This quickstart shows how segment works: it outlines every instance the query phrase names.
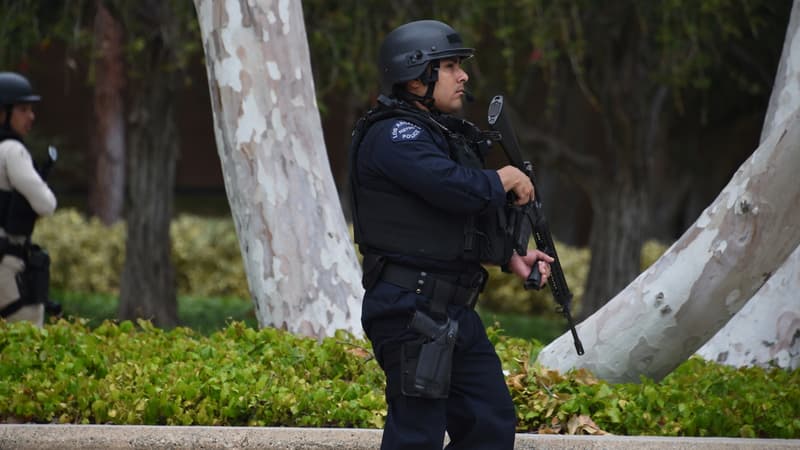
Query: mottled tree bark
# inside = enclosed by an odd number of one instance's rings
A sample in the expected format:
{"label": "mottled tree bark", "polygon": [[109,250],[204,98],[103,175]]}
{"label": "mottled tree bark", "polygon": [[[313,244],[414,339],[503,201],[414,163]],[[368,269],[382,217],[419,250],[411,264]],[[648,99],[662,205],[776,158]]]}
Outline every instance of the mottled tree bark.
{"label": "mottled tree bark", "polygon": [[218,152],[221,160],[226,189],[236,227],[249,285],[260,325],[284,328],[297,334],[321,337],[331,335],[339,328],[360,334],[360,299],[363,293],[360,283],[360,270],[339,201],[326,154],[319,112],[317,108],[301,4],[297,1],[227,1],[195,0],[206,57]]}
{"label": "mottled tree bark", "polygon": [[95,60],[94,59],[95,75],[93,106],[93,119],[90,130],[91,138],[91,152],[93,159],[93,176],[89,177],[89,211],[105,224],[110,225],[121,219],[124,201],[125,173],[125,126],[123,92],[125,85],[122,24],[110,13],[103,0],[97,0],[94,24]]}
{"label": "mottled tree bark", "polygon": [[[781,267],[744,307],[710,340],[697,352],[701,357],[721,363],[736,366],[756,365],[765,367],[772,366],[794,369],[800,366],[800,302],[797,297],[800,290],[800,247],[797,247]],[[794,110],[800,107],[800,0],[795,0],[793,6],[784,44],[782,54],[762,131],[762,141]]]}
{"label": "mottled tree bark", "polygon": [[792,254],[757,293],[718,333],[697,352],[701,357],[720,363],[738,367],[745,366],[777,367],[792,369],[800,368],[800,302],[797,297],[800,290],[800,246]]}
{"label": "mottled tree bark", "polygon": [[800,184],[796,181],[800,168],[800,110],[796,110],[769,136],[740,168],[726,187],[694,224],[662,257],[601,309],[577,327],[587,352],[584,356],[576,356],[570,335],[564,334],[540,352],[538,360],[544,366],[564,371],[577,367],[587,368],[599,377],[614,382],[637,382],[642,375],[658,380],[673,370],[723,327],[770,278],[800,242]]}

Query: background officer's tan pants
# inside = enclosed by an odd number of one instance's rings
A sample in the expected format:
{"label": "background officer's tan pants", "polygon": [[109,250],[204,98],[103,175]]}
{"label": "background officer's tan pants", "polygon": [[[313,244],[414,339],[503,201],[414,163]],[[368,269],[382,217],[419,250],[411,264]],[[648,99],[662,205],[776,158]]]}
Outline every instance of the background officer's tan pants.
{"label": "background officer's tan pants", "polygon": [[[12,255],[4,255],[0,264],[0,309],[13,302],[19,298],[19,292],[16,280],[16,275],[24,270],[24,264],[22,260]],[[32,322],[37,326],[42,327],[44,320],[44,304],[36,304],[34,305],[25,305],[13,314],[4,319],[10,322],[26,320]]]}

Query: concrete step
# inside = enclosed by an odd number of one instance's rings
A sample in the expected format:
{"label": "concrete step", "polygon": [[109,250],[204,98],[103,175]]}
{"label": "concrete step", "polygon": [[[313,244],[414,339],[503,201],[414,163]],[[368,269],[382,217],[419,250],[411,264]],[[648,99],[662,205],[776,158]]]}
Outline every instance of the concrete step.
{"label": "concrete step", "polygon": [[[262,427],[156,426],[80,425],[30,424],[1,424],[0,429],[0,449],[30,450],[69,449],[106,450],[129,449],[250,449],[273,450],[316,450],[329,449],[356,450],[379,449],[382,431],[371,429],[298,428]],[[599,436],[582,436],[517,434],[515,449],[609,449],[642,450],[681,449],[704,450],[800,449],[800,440],[719,438],[620,436],[609,435]]]}

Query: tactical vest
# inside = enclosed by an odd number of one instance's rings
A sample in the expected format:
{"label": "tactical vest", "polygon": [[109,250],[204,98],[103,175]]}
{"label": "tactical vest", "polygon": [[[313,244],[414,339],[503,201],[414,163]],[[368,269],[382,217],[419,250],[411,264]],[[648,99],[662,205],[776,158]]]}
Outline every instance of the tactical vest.
{"label": "tactical vest", "polygon": [[12,191],[0,190],[0,227],[4,229],[6,233],[10,235],[29,236],[32,234],[35,222],[38,216],[25,197],[16,191]]}
{"label": "tactical vest", "polygon": [[[10,235],[29,236],[32,234],[35,222],[38,216],[24,196],[15,190],[4,190],[0,189],[0,228],[4,229],[6,233]],[[5,138],[20,140],[17,138],[7,136]],[[6,139],[0,138],[0,143]]]}
{"label": "tactical vest", "polygon": [[369,128],[378,121],[394,118],[407,120],[446,140],[450,158],[466,167],[481,169],[493,134],[481,131],[468,121],[450,116],[432,116],[396,100],[381,96],[378,106],[359,120],[354,130],[350,150],[350,176],[354,231],[355,239],[364,254],[375,250],[449,261],[458,260],[482,263],[506,264],[512,254],[513,242],[513,223],[508,220],[506,208],[495,208],[480,215],[458,215],[438,209],[418,196],[399,190],[388,192],[364,187],[358,179],[357,166],[359,147]]}

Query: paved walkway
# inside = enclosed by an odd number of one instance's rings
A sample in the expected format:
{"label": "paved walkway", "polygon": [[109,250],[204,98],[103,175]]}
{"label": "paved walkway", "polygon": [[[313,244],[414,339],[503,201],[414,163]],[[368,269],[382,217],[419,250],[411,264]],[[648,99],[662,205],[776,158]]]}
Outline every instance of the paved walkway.
{"label": "paved walkway", "polygon": [[[213,427],[197,426],[189,427],[153,426],[8,424],[0,426],[0,449],[28,450],[73,449],[106,450],[129,449],[251,449],[274,450],[317,450],[326,449],[357,450],[378,449],[382,430],[354,429],[232,427]],[[800,449],[800,440],[705,438],[634,437],[622,436],[575,436],[518,434],[515,450],[528,449],[611,449],[644,450],[679,449],[706,450]]]}

